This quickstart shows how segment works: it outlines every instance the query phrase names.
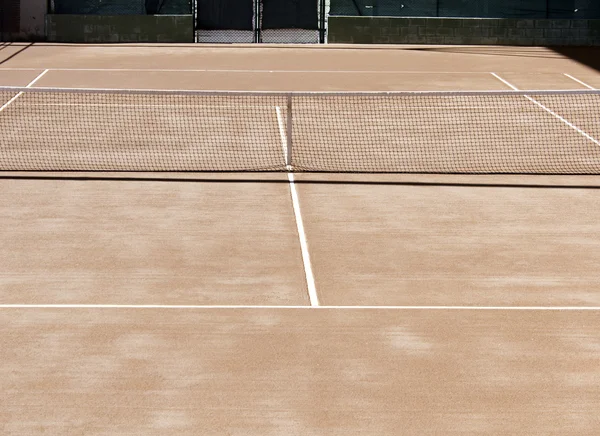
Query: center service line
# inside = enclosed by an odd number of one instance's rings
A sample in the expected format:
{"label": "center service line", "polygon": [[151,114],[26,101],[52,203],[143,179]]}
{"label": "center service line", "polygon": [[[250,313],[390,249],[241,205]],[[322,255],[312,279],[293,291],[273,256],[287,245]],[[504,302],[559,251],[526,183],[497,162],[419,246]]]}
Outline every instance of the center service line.
{"label": "center service line", "polygon": [[[312,269],[307,240],[300,208],[299,199],[295,183],[294,175],[291,167],[288,167],[288,173],[287,173],[294,212],[299,238],[305,273],[310,303],[313,308],[319,306],[319,301]],[[285,126],[280,106],[276,106],[276,111],[277,119],[284,157],[286,162],[288,161],[287,150],[287,138]]]}

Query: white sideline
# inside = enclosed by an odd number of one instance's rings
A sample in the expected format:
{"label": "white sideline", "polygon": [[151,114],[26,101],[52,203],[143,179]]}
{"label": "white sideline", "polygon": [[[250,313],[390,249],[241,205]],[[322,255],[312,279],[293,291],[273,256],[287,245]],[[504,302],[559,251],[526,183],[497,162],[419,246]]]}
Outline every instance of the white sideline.
{"label": "white sideline", "polygon": [[[309,298],[312,307],[319,307],[319,302],[309,253],[307,240],[303,223],[300,207],[298,195],[295,183],[294,175],[289,166],[287,174],[290,188],[291,196],[299,238],[306,279]],[[288,161],[287,150],[287,136],[284,122],[280,107],[276,106],[276,111],[277,119],[284,157],[286,162]]]}
{"label": "white sideline", "polygon": [[582,85],[592,90],[596,90],[597,89],[593,87],[580,80],[569,74],[565,73],[564,74],[565,76]]}
{"label": "white sideline", "polygon": [[[1,107],[0,108],[0,112],[1,112],[5,109],[24,93],[20,92],[16,95]],[[30,88],[32,86],[40,79],[50,70],[46,69],[27,85],[26,88]]]}
{"label": "white sideline", "polygon": [[[567,120],[528,95],[523,96],[544,110],[576,131],[587,139],[599,146],[600,146],[600,141],[594,138],[578,127]],[[513,90],[518,91],[519,89],[498,75],[492,72],[491,74],[506,85],[513,89]]]}
{"label": "white sideline", "polygon": [[292,305],[288,306],[282,305],[174,305],[96,304],[0,304],[0,309],[122,309],[156,309],[160,310],[189,309],[193,310],[216,309],[246,310],[250,309],[293,310],[315,309],[320,310],[401,310],[414,311],[435,310],[458,311],[577,311],[600,311],[600,306],[334,306],[305,306]]}

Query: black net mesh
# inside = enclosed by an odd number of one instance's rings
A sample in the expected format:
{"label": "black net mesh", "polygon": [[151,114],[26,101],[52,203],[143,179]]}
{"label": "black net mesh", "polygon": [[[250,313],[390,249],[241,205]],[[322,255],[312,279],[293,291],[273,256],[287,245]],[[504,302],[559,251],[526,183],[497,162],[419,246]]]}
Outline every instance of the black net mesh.
{"label": "black net mesh", "polygon": [[540,18],[546,16],[546,0],[529,0],[525,1],[521,0],[482,0],[474,2],[467,0],[439,0],[439,12],[440,16],[451,17],[471,17],[494,18]]}
{"label": "black net mesh", "polygon": [[531,18],[600,19],[600,3],[596,0],[447,0],[331,0],[331,15],[360,16],[424,17],[466,17],[489,18]]}
{"label": "black net mesh", "polygon": [[205,43],[249,43],[256,42],[256,26],[257,14],[256,3],[252,0],[196,0],[195,6],[196,34],[196,42]]}
{"label": "black net mesh", "polygon": [[591,19],[600,19],[600,2],[596,0],[548,0],[549,12],[549,18],[555,18],[576,19],[580,18]]}
{"label": "black net mesh", "polygon": [[412,16],[416,17],[421,16],[426,16],[433,17],[437,16],[437,0],[405,0],[401,1],[389,0],[331,0],[330,11],[330,15],[361,16]]}
{"label": "black net mesh", "polygon": [[261,3],[261,29],[318,29],[318,18],[319,0],[262,0]]}
{"label": "black net mesh", "polygon": [[259,37],[259,42],[270,43],[319,43],[319,0],[262,0],[259,7],[260,15],[259,24],[260,28]]}
{"label": "black net mesh", "polygon": [[249,31],[253,31],[254,21],[255,7],[252,0],[196,0],[196,14],[197,28],[205,30],[228,30]]}
{"label": "black net mesh", "polygon": [[144,15],[148,14],[153,15],[157,14],[172,15],[191,14],[192,8],[192,0],[52,0],[50,3],[51,9],[51,13],[60,14],[106,15]]}
{"label": "black net mesh", "polygon": [[19,0],[0,0],[0,41],[8,41],[12,40],[14,34],[18,34],[20,29],[20,14],[25,13],[25,7],[21,8]]}
{"label": "black net mesh", "polygon": [[146,4],[145,0],[53,0],[54,8],[54,13],[59,14],[74,14],[97,15],[142,15],[146,14]]}
{"label": "black net mesh", "polygon": [[153,3],[155,14],[168,15],[184,15],[192,13],[192,1],[196,0],[146,0],[147,10],[150,14],[149,1],[151,6]]}
{"label": "black net mesh", "polygon": [[273,171],[290,169],[296,171],[488,174],[600,174],[600,91],[409,93],[243,93],[95,91],[0,88],[0,97],[4,103],[0,112],[0,170],[57,171]]}

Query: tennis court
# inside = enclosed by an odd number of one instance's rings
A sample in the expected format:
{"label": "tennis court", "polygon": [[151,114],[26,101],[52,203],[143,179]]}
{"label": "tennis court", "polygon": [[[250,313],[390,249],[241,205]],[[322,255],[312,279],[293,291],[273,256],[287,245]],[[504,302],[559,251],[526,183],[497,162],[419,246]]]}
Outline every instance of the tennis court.
{"label": "tennis court", "polygon": [[[600,132],[598,108],[600,73],[542,48],[466,48],[461,52],[350,48],[154,46],[57,46],[36,44],[0,65],[0,145],[0,297],[0,390],[0,424],[4,434],[229,434],[233,435],[460,434],[597,434],[600,430],[600,369],[599,224],[595,212],[600,206]],[[260,95],[214,91],[264,91]],[[68,91],[42,88],[89,88]]]}

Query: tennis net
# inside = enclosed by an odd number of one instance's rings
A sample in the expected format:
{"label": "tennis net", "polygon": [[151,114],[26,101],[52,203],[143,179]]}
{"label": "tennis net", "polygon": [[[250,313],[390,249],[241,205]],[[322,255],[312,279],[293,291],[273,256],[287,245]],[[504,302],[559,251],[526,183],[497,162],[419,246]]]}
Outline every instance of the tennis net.
{"label": "tennis net", "polygon": [[0,171],[282,171],[428,173],[454,174],[600,174],[600,91],[545,91],[317,93],[97,90],[0,87]]}

